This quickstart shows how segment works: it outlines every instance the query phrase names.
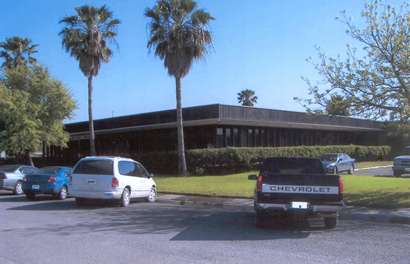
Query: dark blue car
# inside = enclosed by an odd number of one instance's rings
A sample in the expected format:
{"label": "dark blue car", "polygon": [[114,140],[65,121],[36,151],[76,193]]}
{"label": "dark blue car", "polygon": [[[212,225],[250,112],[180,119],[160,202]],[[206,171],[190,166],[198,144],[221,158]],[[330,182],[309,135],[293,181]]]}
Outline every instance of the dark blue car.
{"label": "dark blue car", "polygon": [[45,167],[37,170],[35,174],[25,176],[23,179],[23,190],[28,200],[34,200],[37,194],[48,194],[52,195],[56,198],[62,200],[67,199],[67,187],[69,183],[69,175],[71,172],[71,168],[67,167],[60,167],[55,166],[51,167]]}

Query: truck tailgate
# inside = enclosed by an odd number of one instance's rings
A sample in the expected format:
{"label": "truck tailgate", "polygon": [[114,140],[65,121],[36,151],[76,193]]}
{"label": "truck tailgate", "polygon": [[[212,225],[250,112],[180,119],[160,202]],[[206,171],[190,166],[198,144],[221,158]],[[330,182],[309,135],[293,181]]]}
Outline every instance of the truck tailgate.
{"label": "truck tailgate", "polygon": [[311,174],[270,174],[263,176],[261,190],[257,195],[258,202],[275,203],[288,203],[292,201],[302,201],[319,204],[337,203],[342,200],[342,195],[339,191],[339,175]]}

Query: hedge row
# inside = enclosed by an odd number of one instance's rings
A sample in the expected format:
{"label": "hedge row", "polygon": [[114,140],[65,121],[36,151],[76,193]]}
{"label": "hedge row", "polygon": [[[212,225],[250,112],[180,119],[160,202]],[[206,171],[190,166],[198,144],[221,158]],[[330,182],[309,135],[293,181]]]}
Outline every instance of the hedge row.
{"label": "hedge row", "polygon": [[[284,147],[235,148],[201,149],[188,150],[186,153],[188,168],[191,174],[200,175],[206,173],[220,174],[247,170],[256,169],[262,160],[269,157],[317,157],[325,153],[333,153],[338,152],[347,154],[359,161],[383,160],[389,157],[391,150],[389,146],[371,146],[349,145],[331,145],[327,146],[306,146]],[[156,152],[154,153],[148,153],[133,155],[133,158],[140,161],[150,170],[159,173],[175,173],[177,170],[177,152]]]}

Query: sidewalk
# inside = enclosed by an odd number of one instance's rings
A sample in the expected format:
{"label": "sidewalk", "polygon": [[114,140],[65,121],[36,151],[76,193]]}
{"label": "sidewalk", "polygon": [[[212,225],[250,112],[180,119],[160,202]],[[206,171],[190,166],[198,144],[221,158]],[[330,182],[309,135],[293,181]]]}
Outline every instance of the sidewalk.
{"label": "sidewalk", "polygon": [[[410,224],[410,208],[404,208],[395,210],[381,209],[374,209],[362,207],[345,206],[340,213],[340,219],[349,220],[376,221],[375,222],[391,223]],[[189,205],[196,205],[216,207],[222,208],[223,207],[228,207],[240,209],[253,209],[253,199],[233,198],[212,197],[176,194],[165,194],[163,193],[159,195],[158,202],[163,203],[170,203],[182,205],[188,204]]]}

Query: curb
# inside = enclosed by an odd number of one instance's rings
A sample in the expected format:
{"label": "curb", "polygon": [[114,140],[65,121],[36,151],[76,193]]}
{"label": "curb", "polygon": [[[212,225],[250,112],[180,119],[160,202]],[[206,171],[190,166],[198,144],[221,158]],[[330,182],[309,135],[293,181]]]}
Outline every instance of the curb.
{"label": "curb", "polygon": [[383,166],[377,166],[373,167],[359,168],[355,169],[354,171],[368,170],[373,169],[385,168],[389,168],[393,166],[394,165],[387,165]]}
{"label": "curb", "polygon": [[[194,195],[170,193],[161,192],[158,201],[158,203],[164,203],[182,205],[195,205],[219,208],[227,207],[245,210],[253,209],[253,199],[248,198],[228,197],[220,197],[205,195]],[[340,210],[340,219],[349,220],[357,220],[375,222],[383,223],[402,224],[410,225],[410,208],[405,208],[396,210],[380,209],[374,209],[363,207],[346,206]]]}

